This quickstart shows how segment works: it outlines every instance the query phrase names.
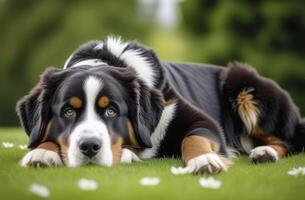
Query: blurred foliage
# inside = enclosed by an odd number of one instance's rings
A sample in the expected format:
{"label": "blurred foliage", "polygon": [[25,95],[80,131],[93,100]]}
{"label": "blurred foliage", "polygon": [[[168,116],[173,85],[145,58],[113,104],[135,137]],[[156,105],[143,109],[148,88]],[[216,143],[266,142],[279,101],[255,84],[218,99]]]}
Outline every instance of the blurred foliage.
{"label": "blurred foliage", "polygon": [[126,39],[136,39],[142,43],[154,48],[161,60],[172,60],[210,63],[224,65],[233,60],[238,60],[256,67],[261,74],[276,80],[279,84],[290,92],[296,102],[305,114],[305,96],[304,92],[305,84],[305,44],[304,40],[305,30],[305,1],[270,1],[250,0],[246,1],[238,0],[234,1],[220,0],[187,0],[181,3],[183,21],[174,31],[163,30],[153,23],[153,19],[139,14],[136,0],[90,0],[85,1],[77,0],[0,0],[0,22],[1,26],[0,37],[0,87],[1,91],[0,122],[1,126],[17,125],[18,123],[14,109],[16,101],[30,90],[38,80],[38,76],[48,66],[62,67],[67,57],[81,44],[93,39],[103,40],[109,34],[119,35]]}
{"label": "blurred foliage", "polygon": [[192,0],[186,1],[183,5],[184,21],[185,29],[190,34],[190,38],[194,38],[191,47],[188,52],[194,53],[192,59],[201,62],[225,65],[230,61],[236,60],[247,63],[256,68],[263,75],[273,79],[279,83],[282,87],[288,90],[295,101],[301,109],[303,116],[305,113],[305,1],[292,0],[288,1],[256,0],[237,0],[233,1],[221,0]]}

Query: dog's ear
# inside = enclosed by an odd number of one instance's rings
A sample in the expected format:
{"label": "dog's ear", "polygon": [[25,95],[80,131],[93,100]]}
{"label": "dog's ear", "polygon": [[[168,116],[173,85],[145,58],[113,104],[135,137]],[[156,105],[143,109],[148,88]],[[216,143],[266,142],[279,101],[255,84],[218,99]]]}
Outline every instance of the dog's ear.
{"label": "dog's ear", "polygon": [[134,127],[135,131],[136,137],[140,146],[144,148],[148,148],[152,147],[152,145],[150,137],[152,133],[155,129],[160,119],[162,112],[164,108],[164,102],[163,97],[160,91],[155,89],[152,89],[148,87],[139,80],[136,81],[138,82],[134,82],[133,94],[131,97],[129,104],[129,109],[130,117]]}
{"label": "dog's ear", "polygon": [[64,78],[63,74],[63,70],[56,68],[48,68],[41,76],[39,83],[30,91],[30,93],[18,101],[16,108],[17,113],[19,117],[21,123],[25,130],[25,131],[30,138],[28,147],[32,149],[38,146],[42,139],[46,130],[47,125],[50,120],[52,116],[51,109],[51,103],[52,97],[57,87]]}
{"label": "dog's ear", "polygon": [[152,145],[150,137],[153,132],[157,126],[162,114],[164,107],[164,98],[160,90],[149,87],[138,75],[132,67],[121,68],[113,67],[109,67],[109,72],[116,80],[120,81],[124,89],[124,93],[128,96],[127,103],[129,115],[129,118],[132,123],[133,128],[135,133],[135,136],[140,148],[148,148],[152,147]]}

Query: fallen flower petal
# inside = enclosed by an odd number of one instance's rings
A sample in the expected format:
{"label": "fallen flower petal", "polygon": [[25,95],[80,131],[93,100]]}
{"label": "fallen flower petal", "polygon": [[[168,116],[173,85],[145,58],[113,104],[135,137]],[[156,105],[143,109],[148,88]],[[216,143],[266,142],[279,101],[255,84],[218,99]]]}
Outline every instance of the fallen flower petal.
{"label": "fallen flower petal", "polygon": [[175,175],[180,175],[187,174],[191,173],[188,167],[176,167],[172,166],[171,169],[171,173]]}
{"label": "fallen flower petal", "polygon": [[157,177],[145,177],[140,180],[140,184],[144,186],[154,186],[159,184],[160,183],[160,179]]}
{"label": "fallen flower petal", "polygon": [[9,142],[3,142],[2,144],[4,148],[10,148],[14,147],[14,144]]}
{"label": "fallen flower petal", "polygon": [[27,145],[23,144],[18,146],[20,147],[19,148],[23,150],[27,149]]}
{"label": "fallen flower petal", "polygon": [[207,178],[209,179],[204,178],[200,178],[199,181],[200,186],[204,187],[202,188],[218,189],[220,188],[222,184],[221,181],[216,180],[212,177]]}
{"label": "fallen flower petal", "polygon": [[300,167],[296,168],[291,169],[293,170],[288,171],[288,175],[295,176],[305,176],[305,167]]}
{"label": "fallen flower petal", "polygon": [[41,197],[44,197],[45,198],[50,196],[50,192],[49,192],[48,188],[45,187],[45,186],[37,184],[32,184],[31,186],[30,184],[29,191]]}
{"label": "fallen flower petal", "polygon": [[86,191],[92,190],[96,190],[98,188],[98,184],[95,180],[91,180],[82,178],[82,180],[81,178],[78,182],[78,187],[82,190],[88,190]]}

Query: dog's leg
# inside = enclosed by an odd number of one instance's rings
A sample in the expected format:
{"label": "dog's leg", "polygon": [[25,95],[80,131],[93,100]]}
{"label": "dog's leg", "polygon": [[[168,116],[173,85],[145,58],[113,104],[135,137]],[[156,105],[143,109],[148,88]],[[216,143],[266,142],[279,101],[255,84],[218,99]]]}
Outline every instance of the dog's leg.
{"label": "dog's leg", "polygon": [[136,152],[137,152],[134,148],[130,147],[124,147],[122,148],[123,141],[122,139],[118,139],[114,141],[113,140],[111,149],[112,147],[113,159],[113,164],[125,163],[126,164],[132,163],[134,161],[141,161],[141,159],[137,156]]}
{"label": "dog's leg", "polygon": [[263,146],[259,146],[253,149],[250,153],[249,157],[252,162],[256,163],[273,162],[277,160],[282,157],[286,156],[288,151],[287,147],[284,142],[280,140],[280,139],[273,135],[265,133],[262,133],[258,135],[253,136],[264,144]]}
{"label": "dog's leg", "polygon": [[40,144],[36,149],[32,150],[26,154],[20,162],[21,166],[28,167],[28,166],[39,167],[55,167],[63,165],[63,163],[60,157],[59,153],[59,149],[58,145],[52,142],[45,142],[41,144]]}
{"label": "dog's leg", "polygon": [[195,135],[191,135],[184,138],[182,144],[182,159],[187,168],[189,172],[196,173],[218,173],[222,171],[226,171],[231,163],[229,159],[222,156],[218,154],[220,148],[213,142],[205,137]]}
{"label": "dog's leg", "polygon": [[134,162],[140,162],[142,161],[132,149],[128,148],[123,148],[122,151],[121,160],[120,158],[120,163],[123,163],[128,164]]}

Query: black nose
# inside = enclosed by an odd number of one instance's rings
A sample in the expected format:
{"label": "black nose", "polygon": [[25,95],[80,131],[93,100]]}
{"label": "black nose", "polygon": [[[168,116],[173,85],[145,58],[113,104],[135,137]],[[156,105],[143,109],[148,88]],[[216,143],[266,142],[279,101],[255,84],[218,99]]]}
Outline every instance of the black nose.
{"label": "black nose", "polygon": [[91,158],[96,155],[99,151],[101,147],[101,142],[96,138],[87,138],[82,140],[81,139],[79,146],[81,153],[90,158]]}

